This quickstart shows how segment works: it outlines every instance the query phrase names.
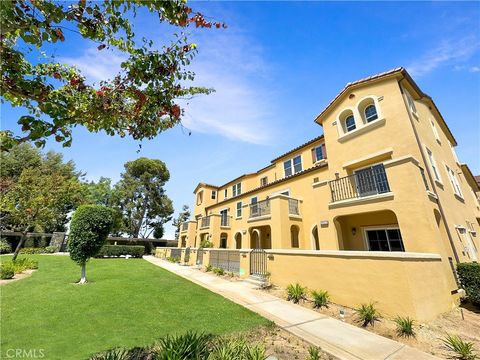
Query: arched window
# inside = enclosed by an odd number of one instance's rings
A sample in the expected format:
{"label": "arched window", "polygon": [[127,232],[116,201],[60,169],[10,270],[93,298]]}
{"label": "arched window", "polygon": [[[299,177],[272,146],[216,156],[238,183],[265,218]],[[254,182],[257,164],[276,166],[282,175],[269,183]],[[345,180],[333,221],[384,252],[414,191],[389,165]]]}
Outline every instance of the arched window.
{"label": "arched window", "polygon": [[378,117],[377,111],[375,105],[371,104],[366,107],[364,111],[365,115],[365,120],[366,118],[367,123],[377,119]]}
{"label": "arched window", "polygon": [[299,230],[298,226],[294,225],[292,225],[291,228],[291,247],[294,248],[299,248]]}
{"label": "arched window", "polygon": [[345,128],[346,132],[349,132],[355,130],[356,128],[355,120],[353,115],[350,115],[345,118]]}

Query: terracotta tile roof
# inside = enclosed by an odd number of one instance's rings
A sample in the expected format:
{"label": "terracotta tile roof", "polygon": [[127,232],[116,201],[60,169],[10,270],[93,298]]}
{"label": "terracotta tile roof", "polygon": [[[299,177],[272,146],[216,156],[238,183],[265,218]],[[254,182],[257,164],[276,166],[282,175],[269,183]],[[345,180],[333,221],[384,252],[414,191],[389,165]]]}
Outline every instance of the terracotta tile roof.
{"label": "terracotta tile roof", "polygon": [[271,182],[266,185],[257,187],[234,197],[229,198],[221,201],[215,204],[213,204],[205,208],[206,209],[216,206],[220,204],[225,203],[252,193],[270,187],[297,177],[328,166],[325,162],[324,164],[320,164],[301,171],[295,174]]}
{"label": "terracotta tile roof", "polygon": [[310,140],[303,144],[296,147],[277,157],[271,161],[273,163],[279,159],[300,149],[311,144],[312,143],[323,138],[324,137],[323,133],[322,135],[318,136],[313,139]]}

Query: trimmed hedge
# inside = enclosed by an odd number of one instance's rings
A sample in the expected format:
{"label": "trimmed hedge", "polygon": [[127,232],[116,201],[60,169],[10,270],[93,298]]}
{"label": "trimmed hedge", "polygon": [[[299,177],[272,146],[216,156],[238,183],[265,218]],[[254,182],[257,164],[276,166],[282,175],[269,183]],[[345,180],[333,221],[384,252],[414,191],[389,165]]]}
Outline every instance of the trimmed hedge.
{"label": "trimmed hedge", "polygon": [[97,258],[110,257],[116,257],[129,255],[135,258],[140,258],[144,255],[145,251],[145,246],[137,245],[104,245],[96,256]]}
{"label": "trimmed hedge", "polygon": [[470,301],[475,305],[480,306],[480,263],[461,263],[457,265],[457,272],[461,285],[465,291],[468,299]]}
{"label": "trimmed hedge", "polygon": [[36,254],[41,254],[46,253],[46,248],[42,247],[36,247],[38,248],[32,247],[26,247],[21,249],[20,250],[20,254],[25,254],[29,255]]}
{"label": "trimmed hedge", "polygon": [[5,262],[7,263],[2,263],[0,266],[0,279],[4,280],[7,279],[11,279],[14,277],[15,273],[13,264],[10,262]]}

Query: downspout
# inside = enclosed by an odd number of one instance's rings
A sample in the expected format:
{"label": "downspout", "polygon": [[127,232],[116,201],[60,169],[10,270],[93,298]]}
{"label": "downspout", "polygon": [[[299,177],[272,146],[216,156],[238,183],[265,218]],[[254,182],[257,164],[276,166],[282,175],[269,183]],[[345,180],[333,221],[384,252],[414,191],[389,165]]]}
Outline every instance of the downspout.
{"label": "downspout", "polygon": [[437,202],[440,213],[443,220],[444,224],[451,247],[457,264],[460,262],[453,240],[452,235],[450,231],[442,205],[436,189],[435,182],[432,176],[430,167],[427,161],[426,157],[415,126],[407,103],[406,102],[403,89],[399,82],[405,79],[405,78],[402,74],[402,78],[398,83],[404,104],[407,110],[408,116],[418,145],[420,150],[421,156],[425,165],[426,171],[428,175],[431,184],[433,193],[437,196]]}

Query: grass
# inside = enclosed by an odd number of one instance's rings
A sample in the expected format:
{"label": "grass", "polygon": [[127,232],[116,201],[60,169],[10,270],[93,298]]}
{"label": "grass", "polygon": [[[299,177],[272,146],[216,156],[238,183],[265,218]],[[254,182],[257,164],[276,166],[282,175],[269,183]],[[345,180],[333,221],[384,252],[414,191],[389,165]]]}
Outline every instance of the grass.
{"label": "grass", "polygon": [[[247,331],[269,323],[266,319],[203,288],[140,259],[92,259],[87,266],[87,285],[77,285],[81,269],[66,256],[28,255],[39,261],[39,270],[29,277],[1,287],[1,339],[2,359],[8,349],[43,349],[46,359],[84,359],[94,353],[114,347],[129,347],[149,345],[168,334],[180,334],[189,330],[219,334]],[[2,255],[2,261],[10,258]]]}

